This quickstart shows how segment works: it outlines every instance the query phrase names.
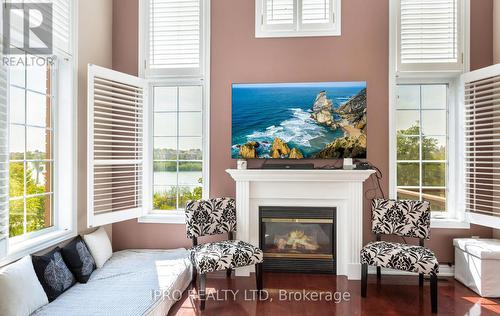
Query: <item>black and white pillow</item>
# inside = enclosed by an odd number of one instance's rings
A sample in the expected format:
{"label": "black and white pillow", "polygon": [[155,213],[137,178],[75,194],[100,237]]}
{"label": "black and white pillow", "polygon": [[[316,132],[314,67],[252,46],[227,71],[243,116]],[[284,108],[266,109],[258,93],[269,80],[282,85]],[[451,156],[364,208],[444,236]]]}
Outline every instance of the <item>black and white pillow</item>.
{"label": "black and white pillow", "polygon": [[76,279],[79,283],[86,283],[90,277],[92,273],[96,268],[95,261],[82,238],[79,236],[74,239],[68,244],[61,249],[62,256],[69,269],[74,275]]}
{"label": "black and white pillow", "polygon": [[34,269],[41,284],[50,302],[54,300],[66,290],[75,284],[76,282],[75,278],[64,261],[59,247],[58,247],[44,255],[38,256],[33,255],[32,258]]}

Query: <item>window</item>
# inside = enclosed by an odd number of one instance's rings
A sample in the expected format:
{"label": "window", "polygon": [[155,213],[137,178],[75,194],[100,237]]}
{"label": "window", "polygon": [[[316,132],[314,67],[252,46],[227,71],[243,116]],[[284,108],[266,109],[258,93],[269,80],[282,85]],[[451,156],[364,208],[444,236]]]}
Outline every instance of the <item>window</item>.
{"label": "window", "polygon": [[398,85],[395,120],[396,132],[396,186],[398,199],[422,200],[430,202],[432,212],[446,212],[447,208],[448,168],[448,130],[447,126],[448,116],[448,85],[442,84],[412,85]]}
{"label": "window", "polygon": [[10,127],[9,174],[9,236],[14,237],[41,230],[53,226],[53,218],[54,214],[53,205],[53,171],[54,166],[53,143],[53,114],[54,110],[52,84],[52,74],[51,67],[30,65],[11,67],[10,71],[9,100]]}
{"label": "window", "polygon": [[462,72],[464,68],[463,44],[465,36],[464,19],[463,14],[464,0],[442,0],[438,1],[428,0],[398,0],[399,5],[398,10],[398,52],[397,56],[398,60],[397,70],[401,72],[410,71],[427,71],[431,72],[442,71],[451,71]]}
{"label": "window", "polygon": [[[75,25],[74,12],[75,1],[70,0],[52,0],[52,20],[46,7],[34,5],[30,12],[39,9],[41,13],[33,16],[52,21],[52,53],[45,55],[31,55],[25,47],[18,45],[23,30],[14,26],[24,19],[23,10],[15,9],[11,16],[11,36],[9,44],[18,50],[1,60],[8,76],[0,76],[1,89],[0,104],[6,103],[8,120],[0,120],[0,128],[3,134],[1,138],[8,142],[8,185],[2,181],[0,190],[8,191],[8,222],[0,221],[0,233],[6,228],[6,252],[0,235],[0,265],[16,260],[25,255],[44,249],[64,240],[73,237],[76,233],[76,191],[75,187],[76,171],[76,102],[73,46]],[[38,2],[24,1],[31,4]]]}
{"label": "window", "polygon": [[203,184],[203,103],[202,86],[188,86],[154,86],[154,144],[153,159],[154,168],[153,183],[154,187],[153,204],[153,210],[176,210],[183,209],[188,200],[197,200],[202,198]]}
{"label": "window", "polygon": [[431,227],[448,228],[468,228],[461,198],[462,173],[461,158],[461,128],[459,76],[469,68],[468,46],[469,40],[468,32],[470,11],[469,0],[390,0],[389,27],[390,42],[389,59],[390,135],[390,198],[421,200],[430,202],[432,214]]}
{"label": "window", "polygon": [[149,190],[150,197],[143,199],[151,201],[146,216],[140,217],[140,222],[183,222],[185,217],[183,210],[187,201],[208,196],[208,176],[209,78],[210,1],[194,0],[148,0],[141,3],[140,26],[140,52],[139,57],[140,73],[149,83],[149,109],[152,127],[151,136],[151,151],[147,157],[147,163],[151,165],[149,183],[144,184]]}
{"label": "window", "polygon": [[256,37],[289,37],[312,36],[339,36],[341,32],[340,14],[341,10],[340,8],[341,0],[256,0],[256,29],[255,33]]}

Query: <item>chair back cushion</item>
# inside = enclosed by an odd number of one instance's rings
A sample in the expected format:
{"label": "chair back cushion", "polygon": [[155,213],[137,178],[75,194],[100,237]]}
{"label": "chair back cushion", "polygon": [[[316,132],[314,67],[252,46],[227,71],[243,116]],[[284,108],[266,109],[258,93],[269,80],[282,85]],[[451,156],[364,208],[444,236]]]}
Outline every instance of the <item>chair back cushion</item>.
{"label": "chair back cushion", "polygon": [[430,209],[429,202],[425,201],[401,200],[377,199],[372,200],[372,231],[376,234],[394,234],[400,236],[427,239],[430,237]]}
{"label": "chair back cushion", "polygon": [[235,200],[231,198],[213,198],[213,199],[194,201],[188,201],[186,205],[186,222],[187,238],[193,238],[208,235],[224,234],[236,230],[236,213]]}

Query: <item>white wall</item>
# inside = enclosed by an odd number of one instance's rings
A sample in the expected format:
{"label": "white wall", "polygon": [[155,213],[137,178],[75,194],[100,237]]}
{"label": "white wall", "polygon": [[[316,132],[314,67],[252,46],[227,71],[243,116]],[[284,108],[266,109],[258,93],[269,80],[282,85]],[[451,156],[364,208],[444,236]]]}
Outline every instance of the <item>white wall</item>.
{"label": "white wall", "polygon": [[[78,122],[78,218],[78,232],[81,233],[87,229],[87,204],[86,202],[87,190],[86,176],[87,142],[86,119],[87,115],[87,65],[90,63],[105,67],[112,68],[112,32],[113,10],[113,0],[78,0],[78,15],[79,19],[78,26]],[[111,231],[111,224],[107,228],[109,235]]]}

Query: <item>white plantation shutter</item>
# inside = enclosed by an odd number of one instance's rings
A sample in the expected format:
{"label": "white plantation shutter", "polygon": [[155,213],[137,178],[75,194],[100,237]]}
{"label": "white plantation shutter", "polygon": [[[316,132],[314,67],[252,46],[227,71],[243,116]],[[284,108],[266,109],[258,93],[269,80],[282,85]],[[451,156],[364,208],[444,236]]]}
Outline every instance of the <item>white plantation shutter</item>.
{"label": "white plantation shutter", "polygon": [[53,35],[54,47],[63,52],[72,56],[71,33],[71,26],[70,22],[72,17],[72,6],[71,4],[72,0],[53,0]]}
{"label": "white plantation shutter", "polygon": [[202,40],[201,22],[202,12],[202,0],[149,0],[149,47],[148,68],[152,70],[163,70],[167,73],[174,74],[195,74],[200,73],[201,66]]}
{"label": "white plantation shutter", "polygon": [[147,149],[148,139],[145,124],[147,113],[145,107],[147,103],[147,86],[144,80],[136,77],[93,65],[89,65],[88,74],[88,156],[87,178],[88,184],[88,226],[91,227],[134,218],[142,214],[144,203],[143,199],[145,175],[143,163],[144,153]]}
{"label": "white plantation shutter", "polygon": [[[7,108],[8,93],[7,70],[3,63],[0,63],[0,258],[6,257],[7,251],[9,232],[9,186],[8,188],[9,180],[8,153],[8,115]],[[3,37],[0,30],[0,48],[2,47]],[[3,60],[3,49],[0,49],[0,60]],[[2,12],[0,8],[0,15]]]}
{"label": "white plantation shutter", "polygon": [[463,75],[465,103],[465,205],[471,222],[485,226],[500,228],[500,63],[492,66],[471,72]]}
{"label": "white plantation shutter", "polygon": [[456,70],[458,71],[463,69],[462,52],[462,35],[463,37],[461,9],[462,0],[400,0],[399,21],[399,43],[398,66],[400,71],[411,70],[431,71],[436,70]]}
{"label": "white plantation shutter", "polygon": [[331,11],[331,0],[302,0],[302,24],[310,24],[329,23],[333,20],[333,15]]}
{"label": "white plantation shutter", "polygon": [[[73,5],[73,0],[25,0],[25,3],[31,3],[44,14],[44,18],[51,18],[50,22],[52,25],[52,35],[54,54],[56,55],[62,52],[69,55],[72,55],[71,35],[71,24]],[[33,20],[33,23],[40,23],[42,18],[43,17],[36,14],[30,15]],[[38,4],[47,4],[45,3],[52,4],[52,12],[47,11],[46,7]]]}
{"label": "white plantation shutter", "polygon": [[291,24],[295,24],[295,9],[294,0],[266,0],[265,7],[265,20],[266,24],[270,25]]}

